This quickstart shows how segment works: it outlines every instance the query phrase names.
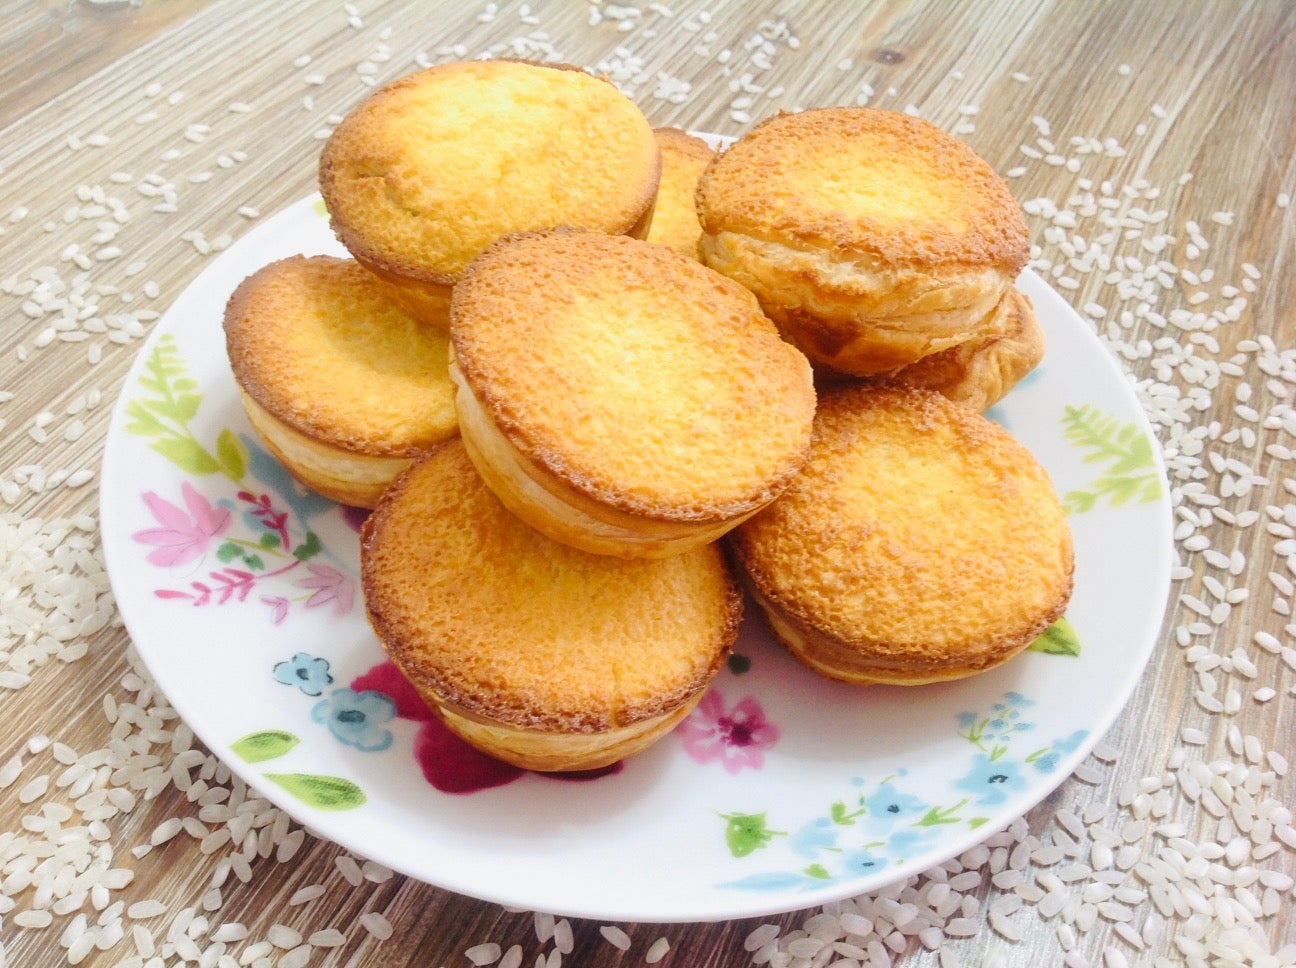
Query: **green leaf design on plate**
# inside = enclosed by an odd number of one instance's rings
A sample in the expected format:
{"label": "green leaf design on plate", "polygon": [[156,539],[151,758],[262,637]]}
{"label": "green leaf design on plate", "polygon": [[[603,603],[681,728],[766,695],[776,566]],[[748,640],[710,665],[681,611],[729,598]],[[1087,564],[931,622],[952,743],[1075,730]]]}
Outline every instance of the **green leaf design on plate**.
{"label": "green leaf design on plate", "polygon": [[278,730],[263,730],[246,735],[233,743],[230,748],[241,758],[250,763],[262,762],[284,755],[299,743],[298,737],[289,732]]}
{"label": "green leaf design on plate", "polygon": [[130,419],[125,428],[126,432],[152,438],[151,448],[189,474],[204,475],[222,471],[236,481],[240,479],[246,469],[246,453],[243,446],[228,429],[221,432],[215,456],[198,441],[189,426],[203,400],[196,381],[185,375],[185,363],[171,334],[164,334],[146,358],[138,383],[145,393],[128,401],[125,411]]}
{"label": "green leaf design on plate", "polygon": [[863,807],[855,811],[850,811],[844,802],[839,801],[833,803],[830,808],[830,816],[833,823],[844,826],[854,825],[858,818],[866,815],[867,810]]}
{"label": "green leaf design on plate", "polygon": [[772,831],[766,826],[766,814],[721,814],[726,823],[725,839],[733,857],[744,857],[768,845],[775,835],[785,835],[785,831]]}
{"label": "green leaf design on plate", "polygon": [[306,804],[322,810],[337,811],[353,809],[365,803],[366,797],[358,786],[349,780],[333,776],[297,773],[283,774],[265,774],[266,778],[274,782]]}
{"label": "green leaf design on plate", "polygon": [[240,439],[228,428],[224,428],[218,436],[216,446],[216,458],[222,471],[232,480],[240,481],[246,472],[248,456],[246,447]]}
{"label": "green leaf design on plate", "polygon": [[1063,501],[1066,511],[1071,514],[1082,513],[1094,509],[1103,499],[1114,508],[1133,501],[1144,503],[1157,500],[1162,494],[1162,480],[1156,471],[1154,447],[1150,438],[1133,423],[1122,423],[1115,417],[1089,405],[1065,407],[1062,421],[1065,439],[1089,453],[1084,458],[1085,463],[1103,463],[1108,465],[1103,473],[1091,482],[1090,488],[1066,492]]}
{"label": "green leaf design on plate", "polygon": [[293,554],[296,559],[303,562],[308,560],[318,554],[322,549],[322,545],[317,534],[312,531],[308,531],[304,540],[297,548],[293,550]]}
{"label": "green leaf design on plate", "polygon": [[950,807],[932,806],[913,826],[926,827],[960,822],[957,812],[966,805],[969,801],[965,798]]}
{"label": "green leaf design on plate", "polygon": [[802,873],[809,877],[826,880],[832,880],[832,874],[822,865],[818,863],[813,863],[802,870]]}
{"label": "green leaf design on plate", "polygon": [[196,476],[210,474],[220,470],[220,464],[192,437],[168,436],[155,440],[150,444],[151,448],[185,471]]}
{"label": "green leaf design on plate", "polygon": [[1052,655],[1079,656],[1081,649],[1079,638],[1072,624],[1063,616],[1056,621],[1028,646],[1029,650]]}

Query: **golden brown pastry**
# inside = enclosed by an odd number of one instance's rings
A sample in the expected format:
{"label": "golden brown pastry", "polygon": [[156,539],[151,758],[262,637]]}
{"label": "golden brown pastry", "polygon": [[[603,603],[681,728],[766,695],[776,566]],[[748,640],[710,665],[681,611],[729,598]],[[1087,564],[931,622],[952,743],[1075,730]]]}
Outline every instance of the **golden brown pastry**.
{"label": "golden brown pastry", "polygon": [[974,339],[996,336],[994,310],[1027,262],[1028,236],[1021,212],[1002,179],[966,145],[925,120],[873,108],[834,107],[779,114],[759,124],[716,158],[700,179],[696,201],[703,231],[700,247],[704,262],[752,289],[779,329],[819,367],[859,377],[891,372],[926,356]]}
{"label": "golden brown pastry", "polygon": [[696,188],[702,172],[716,152],[703,140],[677,128],[659,128],[654,131],[662,156],[662,171],[652,223],[646,240],[669,246],[680,254],[697,259],[701,230],[695,203]]}
{"label": "golden brown pastry", "polygon": [[660,560],[629,561],[586,553],[551,541],[509,513],[479,479],[460,440],[452,440],[405,472],[389,489],[362,529],[361,582],[371,625],[391,658],[448,727],[481,751],[521,767],[546,771],[594,769],[640,751],[665,734],[692,709],[718,670],[734,641],[742,608],[740,594],[716,545]]}
{"label": "golden brown pastry", "polygon": [[630,556],[670,555],[713,540],[773,499],[794,476],[808,449],[815,400],[811,370],[803,355],[780,337],[748,291],[700,264],[658,244],[592,232],[559,231],[514,235],[486,249],[455,288],[451,314],[452,378],[457,386],[456,406],[467,450],[487,483],[514,513],[556,540],[596,553]]}
{"label": "golden brown pastry", "polygon": [[389,283],[413,314],[444,325],[449,290],[467,264],[489,243],[510,232],[568,225],[642,237],[648,231],[660,173],[660,154],[650,126],[638,107],[609,82],[567,65],[542,65],[521,61],[489,60],[446,63],[403,77],[375,91],[348,114],[326,142],[319,163],[320,188],[336,235],[358,261]]}
{"label": "golden brown pastry", "polygon": [[1001,300],[994,312],[1004,315],[1006,322],[988,328],[1005,331],[1000,335],[978,338],[928,356],[897,371],[894,378],[896,382],[938,391],[949,398],[979,411],[984,411],[999,401],[1042,360],[1045,349],[1044,334],[1028,297],[1014,289]]}
{"label": "golden brown pastry", "polygon": [[248,418],[270,451],[307,487],[343,503],[372,508],[383,488],[415,458],[458,432],[448,368],[448,338],[444,332],[421,324],[390,299],[384,288],[352,259],[295,256],[268,264],[244,280],[229,298],[223,319],[230,362]]}
{"label": "golden brown pastry", "polygon": [[821,395],[813,448],[801,475],[774,504],[736,529],[729,539],[756,601],[762,606],[778,638],[807,666],[831,678],[856,683],[919,684],[962,677],[990,669],[1015,656],[1061,615],[1071,595],[1074,563],[1071,531],[1050,479],[1031,453],[999,425],[935,392],[905,387],[854,385]]}

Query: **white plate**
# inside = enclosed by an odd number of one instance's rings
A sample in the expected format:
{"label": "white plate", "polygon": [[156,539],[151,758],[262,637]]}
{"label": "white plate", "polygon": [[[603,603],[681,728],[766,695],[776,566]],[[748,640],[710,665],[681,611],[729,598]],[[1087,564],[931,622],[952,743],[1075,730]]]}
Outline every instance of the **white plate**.
{"label": "white plate", "polygon": [[812,906],[879,887],[961,852],[1035,805],[1070,773],[1114,720],[1133,689],[1157,638],[1169,584],[1171,521],[1162,465],[1148,424],[1126,379],[1090,329],[1055,292],[1028,271],[1020,286],[1033,300],[1049,341],[1045,363],[992,412],[1044,462],[1070,506],[1077,551],[1076,590],[1067,615],[1080,645],[1079,656],[1028,652],[995,671],[955,683],[916,688],[852,688],[823,680],[792,662],[749,611],[736,650],[743,660],[722,671],[701,707],[677,731],[615,771],[583,783],[505,771],[487,777],[501,784],[471,792],[444,792],[426,778],[472,785],[457,747],[383,674],[355,681],[385,660],[358,598],[356,515],[300,489],[258,445],[242,412],[225,355],[221,318],[227,296],[245,276],[273,259],[300,252],[344,254],[329,230],[318,198],[308,198],[265,221],[214,260],[161,319],[128,377],[109,430],[102,482],[102,539],[115,595],[134,642],[160,686],[196,735],[242,779],[309,828],[398,871],[451,890],[513,906],[608,921],[696,921],[760,915]]}

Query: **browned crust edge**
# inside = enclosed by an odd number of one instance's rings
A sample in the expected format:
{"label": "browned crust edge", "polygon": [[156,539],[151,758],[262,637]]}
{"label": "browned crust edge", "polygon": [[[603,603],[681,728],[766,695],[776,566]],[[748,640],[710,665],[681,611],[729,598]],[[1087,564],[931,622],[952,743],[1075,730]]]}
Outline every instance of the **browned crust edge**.
{"label": "browned crust edge", "polygon": [[724,578],[726,607],[713,659],[704,672],[652,702],[621,707],[618,721],[579,710],[537,711],[501,702],[492,703],[480,694],[467,692],[450,681],[430,676],[416,668],[405,643],[404,629],[398,628],[383,616],[383,598],[378,592],[370,565],[372,547],[417,468],[417,464],[399,475],[389,486],[371,515],[365,520],[360,533],[361,588],[369,624],[387,654],[421,694],[430,694],[462,715],[487,723],[496,723],[544,732],[594,734],[613,728],[632,725],[670,712],[708,687],[734,647],[743,612],[744,599],[740,585],[727,559],[717,546],[715,553]]}

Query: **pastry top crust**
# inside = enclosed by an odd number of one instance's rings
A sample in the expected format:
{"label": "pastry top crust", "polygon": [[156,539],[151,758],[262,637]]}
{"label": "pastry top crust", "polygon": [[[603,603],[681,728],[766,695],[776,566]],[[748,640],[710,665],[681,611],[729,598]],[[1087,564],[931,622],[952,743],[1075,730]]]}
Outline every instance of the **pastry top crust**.
{"label": "pastry top crust", "polygon": [[582,552],[550,541],[518,520],[500,504],[474,471],[461,441],[455,438],[415,464],[391,485],[361,531],[361,569],[364,597],[372,625],[398,667],[413,681],[465,715],[522,727],[573,733],[595,732],[644,721],[674,709],[710,682],[735,639],[743,601],[717,546],[709,545],[665,559],[629,561]]}
{"label": "pastry top crust", "polygon": [[295,256],[269,263],[245,279],[229,297],[223,318],[229,359],[238,385],[271,416],[307,437],[359,454],[412,458],[455,432],[454,390],[448,374],[449,336],[415,321],[391,301],[380,284],[354,260],[323,256]]}
{"label": "pastry top crust", "polygon": [[801,475],[777,502],[738,527],[728,537],[755,588],[795,621],[867,655],[881,667],[934,666],[978,667],[980,659],[1000,659],[1029,643],[1062,613],[1072,590],[1074,560],[1071,531],[1050,479],[1028,449],[997,424],[935,392],[905,387],[856,385],[822,394],[811,454]]}
{"label": "pastry top crust", "polygon": [[611,83],[569,65],[541,65],[523,61],[493,60],[452,62],[407,75],[375,91],[345,117],[325,144],[319,163],[320,186],[336,236],[357,258],[380,269],[432,283],[449,284],[489,242],[509,232],[572,225],[619,234],[647,228],[660,175],[660,155],[650,126],[640,109]]}
{"label": "pastry top crust", "polygon": [[753,128],[715,158],[700,180],[696,199],[703,229],[708,234],[732,232],[799,248],[830,251],[841,259],[861,258],[870,263],[895,267],[955,265],[992,267],[1012,278],[1024,268],[1029,254],[1029,236],[1019,207],[1000,176],[965,144],[927,121],[896,112],[860,107],[831,107],[776,114]]}
{"label": "pastry top crust", "polygon": [[516,235],[493,245],[470,267],[454,291],[450,320],[454,362],[473,395],[511,444],[528,459],[587,497],[632,514],[657,520],[718,521],[746,513],[767,503],[793,478],[808,449],[815,402],[812,373],[804,355],[782,340],[747,289],[661,245],[591,232],[557,231]]}
{"label": "pastry top crust", "polygon": [[654,131],[662,156],[662,171],[652,223],[646,240],[669,246],[683,255],[698,259],[697,247],[701,229],[696,209],[695,196],[699,178],[716,153],[707,142],[678,128],[659,128]]}

